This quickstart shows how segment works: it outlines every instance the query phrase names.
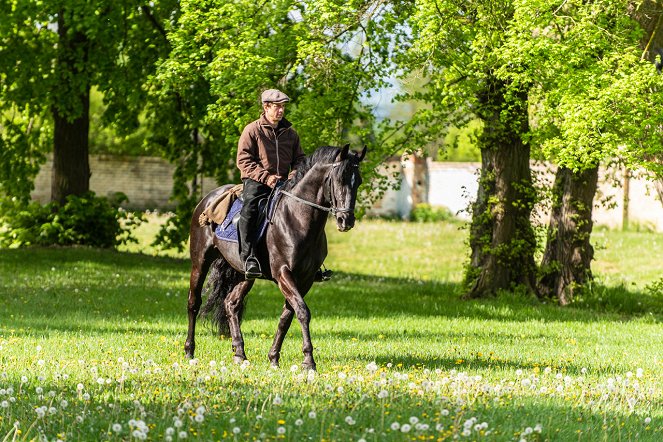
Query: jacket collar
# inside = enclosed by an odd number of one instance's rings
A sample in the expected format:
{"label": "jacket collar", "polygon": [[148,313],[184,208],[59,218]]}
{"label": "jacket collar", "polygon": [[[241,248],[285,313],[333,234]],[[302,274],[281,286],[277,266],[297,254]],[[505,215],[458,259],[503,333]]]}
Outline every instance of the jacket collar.
{"label": "jacket collar", "polygon": [[[292,126],[292,122],[291,124],[285,117],[281,119],[281,120],[276,128],[276,130],[281,130],[289,128]],[[258,120],[261,127],[262,126],[270,126],[271,128],[271,124],[267,119],[264,113],[262,113],[260,119]]]}

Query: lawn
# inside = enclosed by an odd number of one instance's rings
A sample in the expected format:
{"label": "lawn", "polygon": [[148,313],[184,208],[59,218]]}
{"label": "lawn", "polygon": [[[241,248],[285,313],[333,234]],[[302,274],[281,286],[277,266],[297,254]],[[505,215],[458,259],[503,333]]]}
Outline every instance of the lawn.
{"label": "lawn", "polygon": [[301,334],[295,321],[283,348],[280,370],[269,369],[267,354],[283,300],[273,284],[259,280],[249,297],[243,328],[249,364],[233,365],[230,340],[217,338],[208,326],[198,327],[196,359],[188,361],[182,353],[186,330],[186,296],[189,266],[184,253],[159,254],[147,244],[156,230],[155,221],[141,228],[141,244],[115,251],[74,248],[0,250],[0,440],[307,440],[356,441],[411,440],[570,441],[662,440],[663,436],[663,296],[660,277],[663,235],[651,233],[596,231],[595,289],[567,308],[511,294],[484,301],[462,301],[460,284],[465,257],[465,231],[453,224],[409,224],[380,221],[360,221],[352,231],[343,234],[330,230],[328,267],[335,271],[334,280],[316,285],[306,298],[312,313],[311,331],[319,371],[302,372]]}

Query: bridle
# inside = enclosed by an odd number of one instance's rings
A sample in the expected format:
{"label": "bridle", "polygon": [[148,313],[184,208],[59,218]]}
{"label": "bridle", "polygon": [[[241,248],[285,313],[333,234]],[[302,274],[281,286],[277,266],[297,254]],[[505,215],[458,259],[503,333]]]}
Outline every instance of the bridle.
{"label": "bridle", "polygon": [[[334,182],[331,178],[331,174],[334,169],[344,163],[341,161],[337,161],[339,162],[332,163],[330,168],[325,177],[325,183],[329,182],[328,186],[330,207],[326,207],[304,199],[297,196],[285,190],[281,190],[280,193],[289,197],[301,203],[325,212],[329,212],[333,215],[340,213],[349,213],[354,211],[354,204],[346,208],[337,208],[334,199],[333,184]],[[353,164],[352,167],[358,167],[358,164]]]}

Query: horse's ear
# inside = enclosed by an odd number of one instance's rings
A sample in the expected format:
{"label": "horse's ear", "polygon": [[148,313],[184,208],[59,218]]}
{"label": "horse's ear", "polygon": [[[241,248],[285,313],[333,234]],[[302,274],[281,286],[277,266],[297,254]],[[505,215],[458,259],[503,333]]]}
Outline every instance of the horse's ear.
{"label": "horse's ear", "polygon": [[350,144],[345,144],[347,145],[344,145],[340,153],[340,159],[341,161],[347,159],[349,151]]}
{"label": "horse's ear", "polygon": [[361,162],[365,156],[367,152],[367,147],[368,146],[364,145],[362,150],[358,157],[358,161]]}

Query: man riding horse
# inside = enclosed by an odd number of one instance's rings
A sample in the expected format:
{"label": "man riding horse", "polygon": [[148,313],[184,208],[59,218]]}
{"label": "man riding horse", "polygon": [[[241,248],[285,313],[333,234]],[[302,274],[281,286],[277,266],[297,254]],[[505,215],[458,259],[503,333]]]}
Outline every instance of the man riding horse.
{"label": "man riding horse", "polygon": [[245,127],[239,140],[236,163],[240,171],[243,184],[243,203],[238,228],[241,250],[240,254],[244,267],[246,279],[262,278],[262,271],[258,260],[255,255],[255,241],[259,211],[259,201],[269,195],[278,182],[285,179],[305,157],[298,135],[290,122],[284,118],[285,104],[291,100],[287,95],[277,89],[268,89],[261,94],[263,112],[259,119],[249,124]]}

